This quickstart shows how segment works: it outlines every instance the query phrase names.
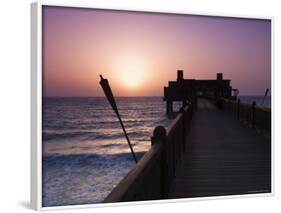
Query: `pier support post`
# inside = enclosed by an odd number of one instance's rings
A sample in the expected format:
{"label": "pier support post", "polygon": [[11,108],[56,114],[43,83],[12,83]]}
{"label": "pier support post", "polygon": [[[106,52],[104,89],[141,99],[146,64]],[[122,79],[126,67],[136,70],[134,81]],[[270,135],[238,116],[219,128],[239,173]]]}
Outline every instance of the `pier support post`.
{"label": "pier support post", "polygon": [[182,122],[182,139],[181,141],[182,143],[184,153],[186,149],[185,139],[186,135],[186,113],[184,109],[184,108],[183,106],[180,110],[180,114],[181,112],[183,116],[182,119],[183,117]]}
{"label": "pier support post", "polygon": [[182,102],[182,107],[184,108],[187,104],[187,100],[185,99],[183,99]]}
{"label": "pier support post", "polygon": [[255,128],[255,111],[256,103],[254,100],[252,103],[252,128]]}
{"label": "pier support post", "polygon": [[161,161],[160,165],[161,169],[160,179],[161,185],[161,198],[164,199],[168,198],[169,181],[168,180],[168,171],[167,152],[167,134],[165,129],[163,126],[159,126],[154,129],[153,135],[151,139],[152,143],[152,145],[155,143],[161,143]]}
{"label": "pier support post", "polygon": [[173,102],[171,101],[167,101],[166,104],[166,113],[167,115],[173,112]]}

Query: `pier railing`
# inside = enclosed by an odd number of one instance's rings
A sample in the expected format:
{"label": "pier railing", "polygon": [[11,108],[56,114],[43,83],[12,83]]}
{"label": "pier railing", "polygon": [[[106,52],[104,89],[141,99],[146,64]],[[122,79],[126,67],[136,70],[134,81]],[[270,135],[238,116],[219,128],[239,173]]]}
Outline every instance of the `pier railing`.
{"label": "pier railing", "polygon": [[237,118],[237,119],[245,124],[257,129],[262,130],[267,132],[271,132],[271,109],[258,106],[257,106],[255,101],[251,102],[253,104],[241,103],[240,99],[236,100],[237,101],[226,99],[219,99],[221,107]]}
{"label": "pier railing", "polygon": [[167,129],[161,126],[156,127],[151,138],[151,147],[138,162],[133,168],[113,190],[104,201],[106,203],[128,201],[135,201],[146,200],[163,199],[167,198],[170,186],[173,180],[177,166],[179,165],[182,154],[185,150],[186,146],[186,137],[190,126],[190,122],[192,118],[192,113],[195,101],[191,105],[187,106],[183,109],[180,112],[168,127]]}

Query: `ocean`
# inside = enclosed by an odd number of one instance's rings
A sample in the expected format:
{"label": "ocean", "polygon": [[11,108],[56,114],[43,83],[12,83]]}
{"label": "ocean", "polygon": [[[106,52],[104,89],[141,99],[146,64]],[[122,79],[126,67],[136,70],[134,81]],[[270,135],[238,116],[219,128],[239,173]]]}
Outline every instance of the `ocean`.
{"label": "ocean", "polygon": [[[135,163],[117,117],[106,99],[102,97],[44,97],[43,102],[43,143],[42,164],[43,170],[42,172],[43,206],[54,206],[80,204],[87,204],[100,203],[133,167]],[[162,97],[117,97],[116,100],[121,117],[138,159],[150,148],[150,139],[156,126],[160,125],[167,127],[171,121],[166,117],[165,112],[166,107]],[[242,102],[251,103],[254,99],[258,105],[262,103],[262,97],[254,96],[239,97]],[[270,97],[265,100],[264,106],[270,107]],[[175,102],[174,109],[178,111],[180,104]]]}
{"label": "ocean", "polygon": [[[135,163],[117,117],[106,99],[101,97],[77,98],[59,98],[47,97],[43,99],[43,195],[43,206],[51,206],[100,203],[130,170]],[[149,149],[151,144],[150,139],[152,135],[154,128],[159,125],[168,126],[170,120],[166,118],[165,111],[165,103],[161,97],[117,97],[116,100],[120,114],[129,137],[138,158]]]}

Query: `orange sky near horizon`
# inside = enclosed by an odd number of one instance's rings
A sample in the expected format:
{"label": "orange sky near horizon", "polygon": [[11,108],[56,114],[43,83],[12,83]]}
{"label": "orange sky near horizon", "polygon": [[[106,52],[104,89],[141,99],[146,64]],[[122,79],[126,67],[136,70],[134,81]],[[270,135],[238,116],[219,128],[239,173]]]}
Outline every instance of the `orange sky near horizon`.
{"label": "orange sky near horizon", "polygon": [[163,86],[168,84],[168,80],[176,80],[176,73],[177,69],[184,69],[184,78],[207,79],[215,79],[217,71],[224,73],[224,78],[231,79],[232,88],[239,88],[241,95],[263,95],[266,88],[271,88],[271,20],[261,20],[200,16],[180,15],[103,10],[55,7],[44,6],[43,13],[43,90],[45,96],[104,96],[99,84],[100,74],[109,80],[112,89],[115,96],[163,96]]}

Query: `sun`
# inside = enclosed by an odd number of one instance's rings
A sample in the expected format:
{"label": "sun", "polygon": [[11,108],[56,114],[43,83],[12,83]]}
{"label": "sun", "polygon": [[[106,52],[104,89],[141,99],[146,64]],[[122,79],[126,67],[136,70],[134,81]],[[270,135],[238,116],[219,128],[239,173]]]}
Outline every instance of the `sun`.
{"label": "sun", "polygon": [[146,61],[138,57],[129,57],[125,60],[119,61],[117,68],[118,72],[118,76],[121,84],[128,88],[134,89],[142,86],[147,77],[148,67]]}
{"label": "sun", "polygon": [[126,67],[125,65],[121,71],[121,75],[120,78],[122,84],[124,84],[124,86],[131,88],[136,88],[142,85],[143,82],[145,77],[144,72],[146,71],[143,71],[137,67],[136,68],[132,66],[127,65]]}
{"label": "sun", "polygon": [[129,77],[129,78],[124,80],[124,82],[127,87],[134,88],[138,87],[140,85],[140,81],[137,79]]}

